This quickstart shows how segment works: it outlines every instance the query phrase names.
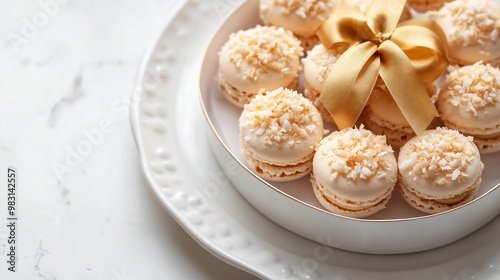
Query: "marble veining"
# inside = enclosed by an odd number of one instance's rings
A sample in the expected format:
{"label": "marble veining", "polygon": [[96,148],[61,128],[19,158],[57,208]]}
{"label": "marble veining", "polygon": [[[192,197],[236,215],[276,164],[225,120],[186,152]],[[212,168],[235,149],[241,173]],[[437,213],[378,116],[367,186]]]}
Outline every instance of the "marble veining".
{"label": "marble veining", "polygon": [[53,106],[50,112],[50,115],[48,123],[51,128],[53,128],[56,126],[59,114],[67,107],[69,107],[79,100],[84,96],[84,92],[82,88],[83,72],[81,68],[73,79],[72,87],[69,92],[65,95],[55,104]]}
{"label": "marble veining", "polygon": [[39,244],[34,256],[34,264],[35,262],[34,269],[34,275],[43,279],[48,280],[52,279],[56,279],[51,273],[44,270],[41,266],[41,261],[43,257],[47,254],[49,254],[49,252],[43,248],[43,240],[40,240]]}

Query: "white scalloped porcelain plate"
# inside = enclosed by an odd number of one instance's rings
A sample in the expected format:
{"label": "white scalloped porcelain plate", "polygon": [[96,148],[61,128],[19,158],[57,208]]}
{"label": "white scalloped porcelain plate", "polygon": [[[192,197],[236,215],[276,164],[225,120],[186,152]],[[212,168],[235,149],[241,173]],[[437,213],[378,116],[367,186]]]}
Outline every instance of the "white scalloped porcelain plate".
{"label": "white scalloped porcelain plate", "polygon": [[[196,82],[204,47],[208,42],[212,33],[239,1],[223,0],[206,1],[200,0],[189,0],[169,24],[147,56],[139,71],[131,106],[131,119],[134,135],[140,152],[142,168],[151,190],[160,203],[195,240],[216,256],[237,267],[265,279],[454,279],[500,279],[500,217],[496,218],[478,231],[456,242],[441,248],[420,253],[399,255],[373,255],[354,253],[327,247],[299,236],[286,230],[267,219],[245,201],[231,185],[223,172],[245,172],[236,161],[228,161],[221,166],[216,161],[208,145],[206,123],[199,106]],[[316,240],[324,243],[330,240]]]}

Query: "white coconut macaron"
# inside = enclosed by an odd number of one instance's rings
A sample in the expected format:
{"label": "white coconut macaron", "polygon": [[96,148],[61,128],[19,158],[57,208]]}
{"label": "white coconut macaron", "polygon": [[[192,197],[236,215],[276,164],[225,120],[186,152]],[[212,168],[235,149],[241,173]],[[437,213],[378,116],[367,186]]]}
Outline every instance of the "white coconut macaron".
{"label": "white coconut macaron", "polygon": [[241,148],[249,166],[256,174],[265,179],[275,181],[288,181],[300,178],[308,174],[312,169],[312,161],[316,146],[323,137],[323,123],[320,113],[308,99],[295,91],[284,88],[280,88],[273,91],[263,91],[253,99],[249,104],[245,105],[239,120],[239,135]]}
{"label": "white coconut macaron", "polygon": [[229,101],[238,107],[242,107],[250,101],[261,89],[272,90],[282,87],[297,89],[299,82],[299,76],[302,68],[300,61],[303,51],[299,41],[291,32],[279,27],[257,26],[246,30],[241,30],[232,34],[219,53],[219,69],[218,80],[223,94]]}
{"label": "white coconut macaron", "polygon": [[392,149],[386,142],[385,136],[376,135],[370,131],[362,128],[348,128],[334,132],[320,142],[313,160],[313,172],[311,178],[314,193],[319,202],[328,210],[334,213],[349,217],[360,218],[369,216],[385,208],[386,204],[390,200],[397,178],[397,162]]}
{"label": "white coconut macaron", "polygon": [[434,214],[449,210],[465,204],[474,199],[481,184],[481,175],[484,165],[481,161],[479,152],[471,137],[465,136],[455,130],[444,128],[437,128],[433,130],[425,131],[422,135],[414,137],[401,148],[398,159],[400,191],[405,200],[416,209],[429,214]]}

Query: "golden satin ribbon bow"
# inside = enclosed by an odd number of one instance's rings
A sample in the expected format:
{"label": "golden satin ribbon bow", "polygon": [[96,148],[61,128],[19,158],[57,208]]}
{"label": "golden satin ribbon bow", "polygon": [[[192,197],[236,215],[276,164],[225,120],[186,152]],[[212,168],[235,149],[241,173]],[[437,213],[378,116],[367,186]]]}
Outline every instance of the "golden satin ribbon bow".
{"label": "golden satin ribbon bow", "polygon": [[432,20],[423,18],[413,19],[398,24],[407,0],[374,0],[365,14],[343,1],[328,20],[318,29],[317,34],[326,49],[334,49],[342,43],[350,46],[338,59],[326,80],[320,99],[332,116],[339,129],[353,126],[359,117],[375,85],[379,74],[408,122],[417,134],[421,134],[438,114],[424,86],[436,80],[446,69],[449,63],[446,57],[447,43],[443,30]]}

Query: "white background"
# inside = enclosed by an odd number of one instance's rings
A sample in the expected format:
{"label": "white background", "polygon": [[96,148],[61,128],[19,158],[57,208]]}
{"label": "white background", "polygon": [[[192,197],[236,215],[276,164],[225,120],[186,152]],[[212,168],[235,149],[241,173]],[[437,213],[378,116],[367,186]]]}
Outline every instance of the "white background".
{"label": "white background", "polygon": [[[137,150],[132,136],[127,107],[132,91],[136,71],[147,48],[151,46],[179,7],[184,1],[166,0],[127,1],[27,0],[1,0],[0,5],[0,279],[110,279],[114,280],[151,279],[256,279],[222,262],[200,247],[161,207],[150,193],[141,172]],[[8,272],[6,267],[7,243],[7,170],[9,166],[17,168],[17,254],[16,273]],[[74,155],[77,150],[86,152],[83,156]]]}

